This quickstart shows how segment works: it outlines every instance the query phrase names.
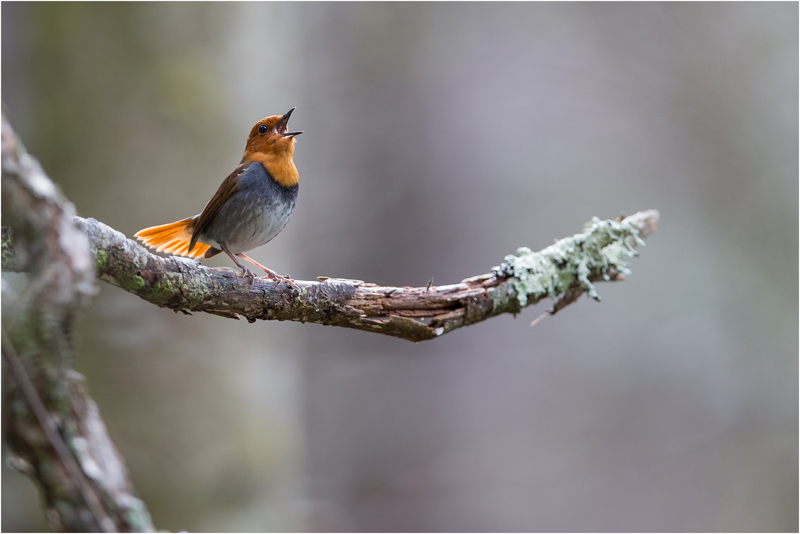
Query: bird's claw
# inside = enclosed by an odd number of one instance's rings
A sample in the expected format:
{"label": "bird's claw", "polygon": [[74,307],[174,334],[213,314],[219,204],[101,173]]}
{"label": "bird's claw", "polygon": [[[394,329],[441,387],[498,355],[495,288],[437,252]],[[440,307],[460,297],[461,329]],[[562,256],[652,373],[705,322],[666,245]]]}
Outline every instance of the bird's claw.
{"label": "bird's claw", "polygon": [[272,272],[266,276],[261,278],[262,280],[275,279],[278,283],[282,282],[287,284],[293,288],[299,291],[300,290],[299,286],[295,283],[291,277],[287,276],[282,276],[274,272]]}
{"label": "bird's claw", "polygon": [[247,267],[241,266],[243,273],[244,276],[249,278],[250,280],[251,286],[255,286],[255,279],[258,278],[257,275],[248,269]]}

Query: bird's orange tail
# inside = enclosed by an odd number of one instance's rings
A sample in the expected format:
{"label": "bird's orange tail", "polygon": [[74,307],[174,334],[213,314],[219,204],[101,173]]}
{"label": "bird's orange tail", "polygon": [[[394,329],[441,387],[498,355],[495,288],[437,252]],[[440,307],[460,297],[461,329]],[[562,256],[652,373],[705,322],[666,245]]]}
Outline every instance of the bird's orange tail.
{"label": "bird's orange tail", "polygon": [[197,242],[191,252],[188,250],[192,234],[192,230],[197,217],[195,216],[168,224],[146,228],[136,233],[135,237],[145,245],[159,252],[196,258],[202,257],[211,246]]}

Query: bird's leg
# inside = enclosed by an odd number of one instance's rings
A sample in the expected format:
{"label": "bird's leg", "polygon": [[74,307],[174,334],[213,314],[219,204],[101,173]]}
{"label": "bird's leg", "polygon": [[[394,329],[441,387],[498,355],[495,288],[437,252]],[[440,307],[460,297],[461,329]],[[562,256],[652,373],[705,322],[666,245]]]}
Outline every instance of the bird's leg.
{"label": "bird's leg", "polygon": [[231,253],[227,246],[223,243],[219,243],[220,247],[234,262],[239,268],[243,270],[244,275],[250,278],[251,285],[254,285],[254,281],[256,277],[254,273],[244,266],[236,259],[235,255]]}
{"label": "bird's leg", "polygon": [[243,259],[247,261],[266,272],[268,276],[263,278],[274,278],[278,280],[286,283],[295,288],[299,290],[299,288],[290,277],[285,277],[278,274],[274,271],[264,266],[246,255],[242,253],[235,254]]}

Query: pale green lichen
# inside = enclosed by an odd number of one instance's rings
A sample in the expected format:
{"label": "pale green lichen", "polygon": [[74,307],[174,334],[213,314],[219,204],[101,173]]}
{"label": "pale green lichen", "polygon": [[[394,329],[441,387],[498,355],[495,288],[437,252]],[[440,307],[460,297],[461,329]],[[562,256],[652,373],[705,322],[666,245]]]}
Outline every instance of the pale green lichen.
{"label": "pale green lichen", "polygon": [[525,307],[530,299],[537,300],[546,296],[554,300],[576,282],[592,299],[601,300],[589,277],[599,275],[608,281],[610,269],[625,275],[630,274],[627,259],[638,254],[633,246],[643,246],[645,242],[638,236],[642,224],[628,220],[604,220],[594,217],[584,228],[583,232],[561,240],[539,252],[533,252],[526,247],[519,248],[515,255],[508,255],[503,263],[493,270],[500,275],[511,277],[520,306]]}
{"label": "pale green lichen", "polygon": [[5,265],[12,265],[16,264],[16,252],[13,245],[13,239],[12,230],[8,227],[2,226],[2,245],[1,249],[2,253],[2,264],[5,270]]}

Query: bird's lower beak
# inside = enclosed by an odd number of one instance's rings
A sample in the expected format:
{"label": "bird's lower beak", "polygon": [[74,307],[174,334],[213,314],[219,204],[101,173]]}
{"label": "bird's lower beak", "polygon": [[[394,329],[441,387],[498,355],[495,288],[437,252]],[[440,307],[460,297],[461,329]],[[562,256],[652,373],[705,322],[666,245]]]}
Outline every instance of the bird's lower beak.
{"label": "bird's lower beak", "polygon": [[281,135],[285,137],[293,137],[303,133],[303,131],[287,132],[288,121],[293,112],[297,108],[292,108],[285,114],[281,118],[276,125],[276,132]]}

